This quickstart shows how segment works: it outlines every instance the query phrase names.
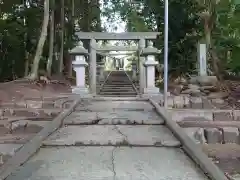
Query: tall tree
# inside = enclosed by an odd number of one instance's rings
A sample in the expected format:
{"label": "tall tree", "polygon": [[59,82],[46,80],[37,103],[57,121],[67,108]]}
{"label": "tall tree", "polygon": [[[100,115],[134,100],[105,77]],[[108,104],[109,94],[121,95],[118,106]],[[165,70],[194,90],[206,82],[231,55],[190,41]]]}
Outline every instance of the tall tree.
{"label": "tall tree", "polygon": [[50,36],[49,34],[50,39],[49,42],[50,40],[49,45],[49,52],[47,66],[47,72],[48,76],[51,76],[52,63],[53,59],[54,47],[54,37],[55,21],[54,22],[55,14],[55,0],[52,0],[52,6],[50,20]]}
{"label": "tall tree", "polygon": [[63,0],[61,0],[61,29],[60,34],[61,44],[60,51],[59,66],[59,74],[62,74],[63,70],[63,65],[64,67],[63,63],[64,55],[64,36],[65,20],[65,1]]}
{"label": "tall tree", "polygon": [[32,66],[31,73],[30,79],[36,79],[38,77],[38,73],[39,63],[42,53],[44,44],[48,33],[49,14],[49,0],[45,0],[44,3],[44,17],[42,27],[41,33],[37,47],[36,52]]}

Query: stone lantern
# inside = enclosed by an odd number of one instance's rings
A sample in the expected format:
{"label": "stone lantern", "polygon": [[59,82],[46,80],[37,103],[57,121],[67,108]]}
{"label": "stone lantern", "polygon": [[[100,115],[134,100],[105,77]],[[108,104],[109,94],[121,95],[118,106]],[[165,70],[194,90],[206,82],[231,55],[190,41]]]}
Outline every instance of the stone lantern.
{"label": "stone lantern", "polygon": [[72,93],[77,94],[83,95],[84,96],[88,94],[89,94],[88,88],[86,87],[85,80],[85,69],[88,65],[86,61],[86,58],[88,54],[88,52],[83,46],[83,44],[80,40],[78,44],[76,47],[69,51],[69,54],[74,56],[75,61],[72,62],[73,68],[76,73],[76,87],[73,87],[72,89]]}
{"label": "stone lantern", "polygon": [[145,66],[146,82],[146,88],[144,88],[144,94],[151,95],[155,95],[160,94],[159,91],[159,87],[158,89],[155,85],[155,69],[158,64],[159,63],[155,60],[155,56],[160,53],[158,49],[154,47],[153,46],[153,42],[149,41],[148,46],[142,50],[141,56],[147,57],[146,58],[146,60],[143,65]]}

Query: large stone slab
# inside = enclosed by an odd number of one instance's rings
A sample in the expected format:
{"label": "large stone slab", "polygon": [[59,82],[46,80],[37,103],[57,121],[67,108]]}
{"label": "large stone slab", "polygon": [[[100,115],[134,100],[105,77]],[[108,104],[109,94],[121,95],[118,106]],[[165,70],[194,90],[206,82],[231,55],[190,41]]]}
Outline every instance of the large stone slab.
{"label": "large stone slab", "polygon": [[120,144],[125,145],[148,146],[179,146],[180,143],[173,135],[165,126],[155,125],[144,126],[144,125],[140,126],[118,125],[88,125],[84,126],[70,126],[64,127],[60,129],[53,134],[42,143],[45,145],[118,145]]}
{"label": "large stone slab", "polygon": [[27,133],[25,134],[6,134],[0,137],[0,144],[23,144],[27,142],[31,139],[33,139],[31,138],[37,134],[35,133]]}
{"label": "large stone slab", "polygon": [[122,147],[118,148],[114,151],[114,159],[115,165],[116,179],[133,180],[131,179],[138,180],[136,179],[151,180],[204,180],[208,180],[197,167],[190,160],[180,149],[176,148],[131,148],[133,149],[127,148]]}
{"label": "large stone slab", "polygon": [[10,156],[14,155],[17,150],[22,147],[22,144],[0,144],[0,154],[5,155],[12,155]]}
{"label": "large stone slab", "polygon": [[171,115],[173,120],[177,122],[180,122],[186,120],[206,120],[213,121],[213,112],[209,111],[201,110],[195,111],[197,110],[181,110],[173,109],[168,111],[172,114]]}
{"label": "large stone slab", "polygon": [[18,149],[22,147],[22,144],[0,144],[0,165],[4,164],[7,160],[13,156]]}
{"label": "large stone slab", "polygon": [[120,148],[116,147],[69,147],[65,148],[61,147],[62,148],[46,148],[42,149],[26,163],[22,166],[14,173],[7,178],[7,180],[88,180],[95,180],[99,179],[104,180],[162,180],[178,180],[208,180],[202,173],[180,149],[170,148],[160,148],[146,147],[142,148],[132,147],[134,148],[124,147]]}
{"label": "large stone slab", "polygon": [[88,101],[90,102],[86,103],[80,105],[76,107],[76,111],[90,111],[94,112],[105,111],[113,111],[117,110],[134,111],[151,111],[153,110],[153,106],[148,102],[142,101]]}
{"label": "large stone slab", "polygon": [[64,123],[67,124],[79,124],[77,125],[86,124],[136,124],[163,124],[164,122],[165,121],[154,112],[137,112],[119,111],[115,111],[113,112],[74,112],[69,116],[65,119]]}

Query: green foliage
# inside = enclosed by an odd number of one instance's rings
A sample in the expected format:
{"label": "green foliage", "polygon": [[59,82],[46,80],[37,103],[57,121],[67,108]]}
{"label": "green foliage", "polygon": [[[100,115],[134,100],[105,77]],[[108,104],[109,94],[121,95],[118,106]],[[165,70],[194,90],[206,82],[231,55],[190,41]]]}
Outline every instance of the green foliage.
{"label": "green foliage", "polygon": [[[29,62],[30,67],[35,53],[37,44],[39,39],[43,18],[43,1],[35,0],[2,0],[0,4],[0,81],[5,81],[12,80],[16,78],[20,78],[24,76],[25,66],[26,62]],[[99,4],[98,0],[86,1],[85,0],[75,1],[74,11],[76,15],[72,16],[72,0],[65,0],[65,23],[64,52],[67,61],[68,50],[74,47],[78,39],[75,35],[76,30],[73,25],[75,21],[79,23],[80,30],[85,31],[101,31],[100,14]],[[51,7],[55,12],[55,37],[54,48],[56,52],[60,52],[60,38],[59,31],[60,33],[61,2],[56,0],[55,7]],[[49,48],[49,33],[46,41],[40,63],[40,69],[45,69],[47,64]],[[57,67],[57,62],[55,56],[54,57],[53,67]]]}
{"label": "green foliage", "polygon": [[234,1],[224,0],[222,0],[217,4],[216,9],[217,19],[215,27],[213,33],[214,45],[216,48],[218,52],[218,54],[226,70],[230,72],[239,73],[240,71],[240,60],[239,62],[240,56],[240,7],[235,4]]}

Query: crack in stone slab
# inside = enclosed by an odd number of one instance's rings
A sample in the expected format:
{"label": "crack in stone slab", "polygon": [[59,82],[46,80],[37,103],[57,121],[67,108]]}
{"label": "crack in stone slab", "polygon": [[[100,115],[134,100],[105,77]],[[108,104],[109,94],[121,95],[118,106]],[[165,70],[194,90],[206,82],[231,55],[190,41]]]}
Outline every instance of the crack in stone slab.
{"label": "crack in stone slab", "polygon": [[[94,117],[88,117],[92,115],[88,115],[86,118],[84,115],[83,120],[81,120],[82,116],[81,118],[81,112],[79,116],[68,117],[70,118],[67,120],[68,121],[64,123],[67,125],[95,125],[99,124],[103,119],[104,121],[104,118],[99,116],[97,112],[96,115],[94,112]],[[80,116],[80,121],[74,119],[77,118]],[[71,120],[72,119],[74,120]]]}
{"label": "crack in stone slab", "polygon": [[114,180],[116,179],[116,175],[115,166],[114,160],[115,162],[114,153],[117,148],[118,147],[114,147],[112,151],[111,158],[112,165],[113,179]]}
{"label": "crack in stone slab", "polygon": [[100,120],[101,122],[104,118],[99,117],[98,113],[96,113],[96,119],[92,120],[90,123],[90,125],[95,125],[100,123]]}
{"label": "crack in stone slab", "polygon": [[75,121],[65,123],[66,126],[69,126],[74,125],[72,126],[79,125],[96,125],[100,123],[101,120],[102,122],[103,118],[98,118],[100,119],[96,119],[90,120],[90,122],[85,121],[87,122],[73,122]]}
{"label": "crack in stone slab", "polygon": [[156,147],[170,147],[177,148],[181,147],[181,143],[180,142],[170,141],[165,141],[167,142],[161,141],[163,142],[159,141],[157,142],[155,142],[153,146]]}
{"label": "crack in stone slab", "polygon": [[94,120],[93,120],[88,124],[91,125],[95,125],[100,123],[100,121],[101,121],[105,118],[98,118]]}
{"label": "crack in stone slab", "polygon": [[128,138],[127,135],[126,135],[123,133],[121,131],[116,124],[115,126],[114,124],[114,129],[112,130],[116,130],[119,134],[123,136],[126,141],[128,142]]}

